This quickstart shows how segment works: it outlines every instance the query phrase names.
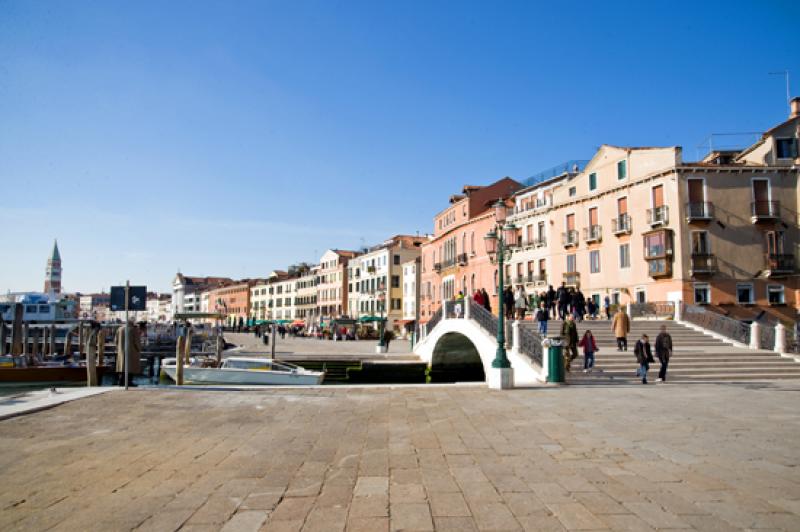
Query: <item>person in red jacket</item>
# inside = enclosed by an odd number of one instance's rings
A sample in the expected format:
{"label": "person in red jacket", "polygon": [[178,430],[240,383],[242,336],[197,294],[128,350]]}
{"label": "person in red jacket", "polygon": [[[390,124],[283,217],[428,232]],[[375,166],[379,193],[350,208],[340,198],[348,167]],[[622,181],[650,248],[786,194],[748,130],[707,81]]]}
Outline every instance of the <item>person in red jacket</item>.
{"label": "person in red jacket", "polygon": [[587,330],[578,344],[578,346],[583,348],[584,354],[584,373],[591,372],[594,365],[594,355],[598,350],[596,342],[590,330]]}

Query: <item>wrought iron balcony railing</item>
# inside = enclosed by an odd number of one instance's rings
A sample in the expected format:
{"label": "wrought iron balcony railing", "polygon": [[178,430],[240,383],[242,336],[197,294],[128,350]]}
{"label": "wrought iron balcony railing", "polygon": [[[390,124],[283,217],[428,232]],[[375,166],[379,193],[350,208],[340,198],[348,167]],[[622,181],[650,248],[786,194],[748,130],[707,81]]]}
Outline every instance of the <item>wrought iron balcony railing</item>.
{"label": "wrought iron balcony railing", "polygon": [[630,234],[632,230],[631,216],[626,213],[624,213],[612,219],[612,230],[613,234],[617,235],[626,234]]}
{"label": "wrought iron balcony railing", "polygon": [[712,202],[690,202],[686,204],[686,216],[688,222],[699,221],[707,221],[712,219],[714,214],[714,207]]}
{"label": "wrought iron balcony railing", "polygon": [[660,225],[666,225],[668,222],[668,206],[664,205],[647,210],[647,216],[648,222],[651,226]]}

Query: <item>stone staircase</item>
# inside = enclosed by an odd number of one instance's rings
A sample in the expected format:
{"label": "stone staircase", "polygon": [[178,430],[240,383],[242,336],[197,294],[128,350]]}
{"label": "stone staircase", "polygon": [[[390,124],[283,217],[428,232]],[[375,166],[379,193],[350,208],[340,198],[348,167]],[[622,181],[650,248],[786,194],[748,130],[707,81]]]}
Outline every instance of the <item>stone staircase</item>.
{"label": "stone staircase", "polygon": [[[599,350],[595,357],[594,372],[583,374],[583,353],[579,348],[579,357],[572,362],[572,370],[567,376],[567,383],[582,384],[641,383],[634,373],[638,366],[633,351],[636,341],[644,334],[648,334],[655,358],[654,345],[661,326],[665,325],[673,340],[674,352],[670,362],[667,377],[668,382],[719,382],[742,381],[768,381],[776,379],[800,379],[800,364],[789,358],[785,358],[771,351],[740,348],[670,320],[633,320],[628,338],[628,351],[617,351],[616,341],[611,329],[611,322],[606,320],[589,320],[578,323],[579,338],[588,328],[594,334]],[[657,359],[650,366],[648,381],[655,384],[660,365]],[[557,336],[561,329],[562,321],[549,321],[548,336]],[[537,324],[525,320],[521,326],[536,329]]]}

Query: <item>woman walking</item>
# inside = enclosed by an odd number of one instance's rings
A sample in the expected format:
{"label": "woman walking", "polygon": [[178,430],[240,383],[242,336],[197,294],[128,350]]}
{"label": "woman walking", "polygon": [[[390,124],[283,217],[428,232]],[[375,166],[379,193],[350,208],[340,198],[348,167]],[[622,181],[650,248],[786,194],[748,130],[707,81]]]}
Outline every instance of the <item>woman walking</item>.
{"label": "woman walking", "polygon": [[654,360],[652,356],[651,348],[646,334],[643,334],[640,340],[637,341],[634,351],[639,367],[636,375],[642,378],[642,384],[647,384],[647,373],[649,369],[649,363]]}
{"label": "woman walking", "polygon": [[516,313],[516,320],[524,320],[528,303],[527,296],[522,285],[519,285],[514,296],[514,305]]}
{"label": "woman walking", "polygon": [[592,330],[587,330],[578,344],[578,346],[583,348],[584,354],[584,373],[591,372],[594,365],[595,354],[598,350],[596,342],[591,331]]}

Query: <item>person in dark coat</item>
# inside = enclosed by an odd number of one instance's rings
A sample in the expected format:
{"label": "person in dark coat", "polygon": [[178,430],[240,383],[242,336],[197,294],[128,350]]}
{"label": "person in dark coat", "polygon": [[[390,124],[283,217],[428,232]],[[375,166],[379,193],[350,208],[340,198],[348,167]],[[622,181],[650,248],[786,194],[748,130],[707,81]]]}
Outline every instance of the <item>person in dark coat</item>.
{"label": "person in dark coat", "polygon": [[551,314],[553,319],[557,318],[556,310],[557,298],[557,294],[552,285],[550,285],[548,290],[546,293],[547,309]]}
{"label": "person in dark coat", "polygon": [[671,337],[666,330],[666,326],[662,325],[660,330],[661,330],[655,341],[655,351],[661,365],[660,367],[658,381],[662,382],[666,381],[667,368],[673,351],[673,346]]}
{"label": "person in dark coat", "polygon": [[489,295],[485,289],[486,288],[482,288],[481,290],[481,294],[483,299],[483,305],[485,309],[489,312],[491,312],[491,301]]}
{"label": "person in dark coat", "polygon": [[570,314],[567,314],[566,319],[562,324],[561,335],[565,343],[564,349],[565,365],[565,370],[569,373],[571,365],[571,361],[578,356],[577,343],[578,345],[578,335],[577,326],[573,318]]}
{"label": "person in dark coat", "polygon": [[546,336],[547,332],[549,316],[549,310],[546,305],[546,304],[543,300],[540,304],[540,307],[536,313],[535,317],[538,324],[538,331],[541,336]]}
{"label": "person in dark coat", "polygon": [[648,337],[646,334],[643,334],[640,340],[635,344],[634,353],[639,364],[639,368],[636,375],[642,378],[642,384],[647,384],[647,373],[649,369],[649,364],[653,359]]}
{"label": "person in dark coat", "polygon": [[568,309],[571,299],[570,293],[565,284],[562,284],[558,292],[558,312],[560,319],[564,320],[568,313]]}
{"label": "person in dark coat", "polygon": [[510,286],[504,290],[503,295],[503,301],[505,318],[508,320],[512,320],[514,316],[514,295],[512,290]]}

